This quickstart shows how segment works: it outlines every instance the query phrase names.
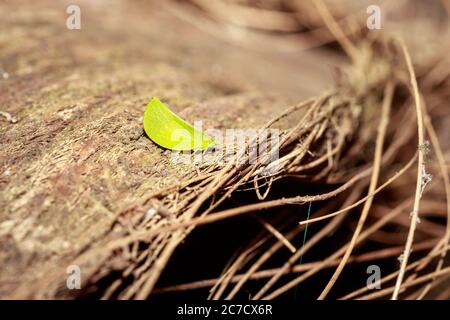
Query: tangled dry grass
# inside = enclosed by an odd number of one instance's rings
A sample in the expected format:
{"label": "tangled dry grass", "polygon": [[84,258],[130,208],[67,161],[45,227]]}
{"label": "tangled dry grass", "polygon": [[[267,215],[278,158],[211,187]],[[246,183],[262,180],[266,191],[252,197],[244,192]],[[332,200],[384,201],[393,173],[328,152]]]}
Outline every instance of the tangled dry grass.
{"label": "tangled dry grass", "polygon": [[[200,27],[215,35],[222,26],[249,29],[259,37],[282,38],[283,48],[340,44],[329,49],[348,55],[348,65],[339,67],[335,88],[290,107],[266,123],[261,130],[277,126],[284,119],[295,119],[294,125],[280,133],[280,158],[267,164],[270,154],[260,155],[257,162],[242,161],[252,156],[251,148],[258,140],[248,142],[244,151],[227,164],[202,166],[183,180],[145,195],[142,199],[116,212],[108,227],[97,239],[94,245],[86,244],[70,263],[83,266],[84,271],[82,296],[93,292],[103,299],[142,299],[207,288],[209,299],[231,299],[245,295],[253,299],[273,299],[298,293],[302,298],[379,299],[448,299],[450,272],[447,255],[450,233],[450,185],[448,171],[448,149],[446,128],[440,120],[449,117],[447,103],[449,88],[448,32],[440,32],[442,43],[434,46],[414,43],[394,32],[367,32],[358,13],[347,15],[345,10],[317,0],[307,4],[302,1],[269,1],[263,6],[258,2],[193,0],[171,3],[170,10],[197,24],[207,18]],[[248,215],[260,226],[249,241],[234,246],[234,254],[216,278],[161,286],[158,282],[175,251],[196,228]],[[358,282],[345,270],[359,265],[382,265],[381,290],[370,290],[365,284],[365,277]],[[52,282],[36,291],[46,297],[67,297],[56,272]],[[244,203],[232,202],[236,194],[257,194]],[[315,259],[302,259],[308,253]],[[262,173],[275,168],[270,175]]]}

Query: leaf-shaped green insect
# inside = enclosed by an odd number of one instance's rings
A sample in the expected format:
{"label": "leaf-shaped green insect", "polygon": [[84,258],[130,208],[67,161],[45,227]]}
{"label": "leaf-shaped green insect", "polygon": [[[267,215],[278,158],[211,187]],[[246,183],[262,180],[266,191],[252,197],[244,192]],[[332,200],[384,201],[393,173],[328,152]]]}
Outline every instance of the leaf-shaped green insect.
{"label": "leaf-shaped green insect", "polygon": [[203,150],[214,145],[215,144],[213,139],[188,123],[183,120],[169,109],[157,98],[152,98],[152,99],[145,109],[143,121],[144,129],[149,138],[157,144],[164,148],[178,151],[197,150]]}

